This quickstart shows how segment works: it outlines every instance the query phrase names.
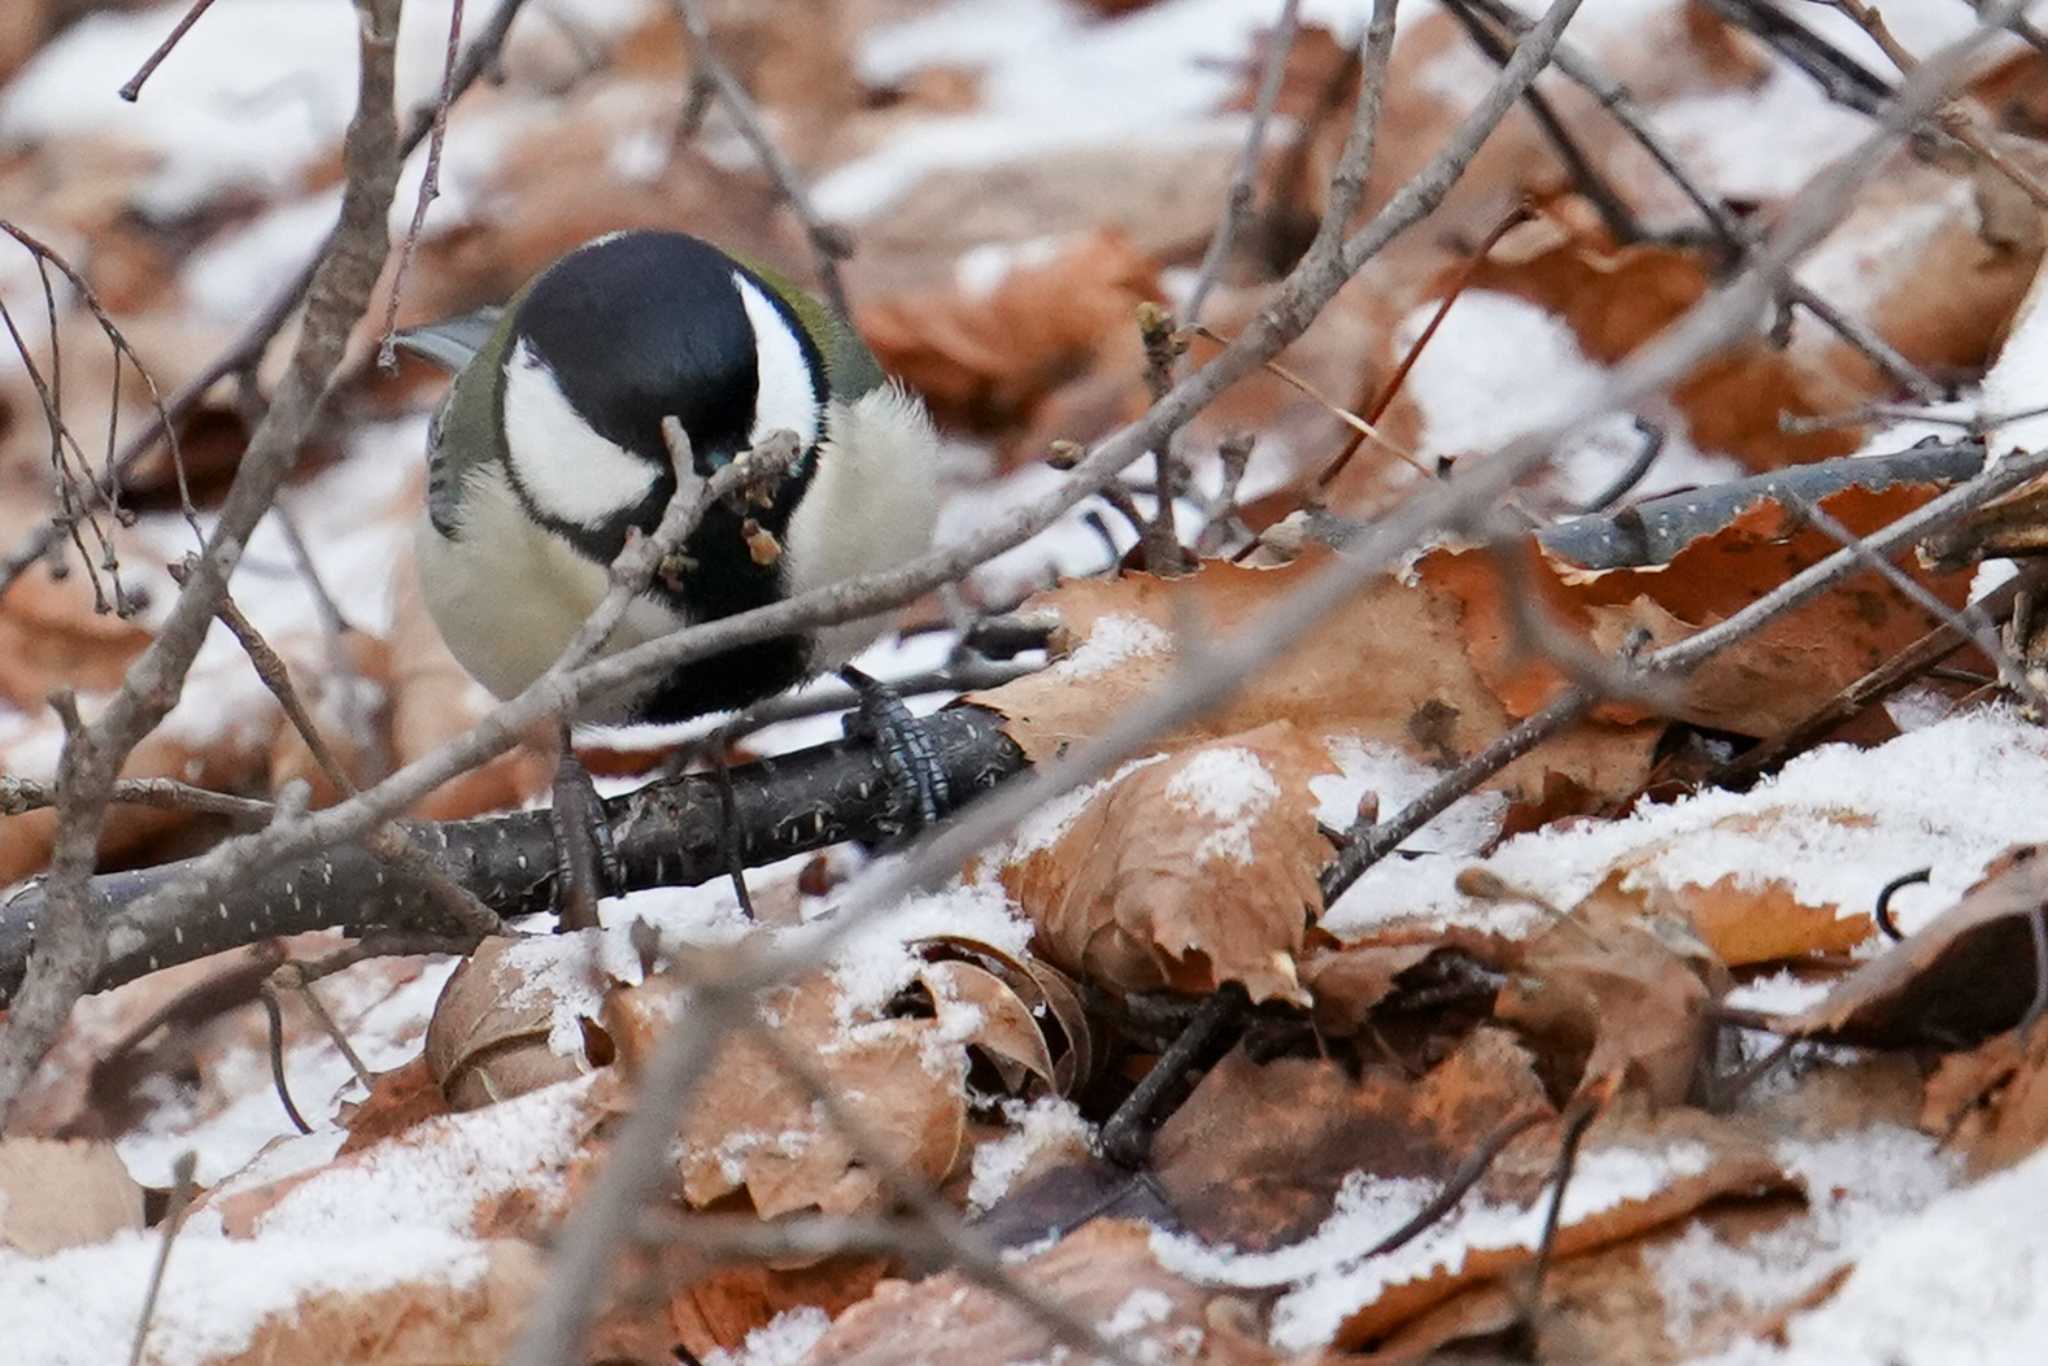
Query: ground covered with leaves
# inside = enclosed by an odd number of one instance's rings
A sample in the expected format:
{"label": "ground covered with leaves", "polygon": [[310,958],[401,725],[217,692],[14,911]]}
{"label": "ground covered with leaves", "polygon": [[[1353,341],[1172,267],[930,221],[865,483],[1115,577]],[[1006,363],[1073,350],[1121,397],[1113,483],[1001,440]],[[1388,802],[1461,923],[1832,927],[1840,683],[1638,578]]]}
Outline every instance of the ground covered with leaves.
{"label": "ground covered with leaves", "polygon": [[[25,1086],[0,1096],[0,1355],[23,1364],[538,1361],[554,1325],[590,1360],[747,1364],[966,1361],[2023,1362],[2048,1336],[2048,734],[2032,569],[2047,423],[2048,40],[2023,20],[1989,35],[1959,0],[1588,0],[1545,69],[1412,226],[1365,251],[1298,337],[1201,404],[1107,488],[901,606],[863,666],[959,721],[954,759],[1019,810],[922,852],[845,839],[858,781],[776,807],[801,765],[841,763],[843,694],[818,683],[719,747],[748,823],[744,901],[714,817],[705,855],[640,828],[686,798],[631,796],[712,729],[583,731],[638,888],[572,934],[545,918],[547,761],[504,745],[403,809],[492,934],[395,900],[404,865],[293,853],[177,901],[210,852],[337,808],[473,733],[497,705],[449,657],[421,605],[410,558],[436,372],[376,360],[384,331],[501,300],[567,248],[619,227],[680,227],[843,291],[861,333],[941,425],[941,548],[975,545],[1268,326],[1319,235],[1391,214],[1489,96],[1536,2],[771,0],[407,0],[392,62],[400,127],[444,90],[452,16],[479,68],[399,176],[383,260],[280,490],[230,578],[231,601],[132,748],[78,876],[113,934]],[[17,1050],[61,893],[80,738],[177,632],[180,598],[293,377],[303,280],[361,174],[344,148],[372,0],[215,0],[127,101],[120,95],[188,6],[13,0],[0,26],[0,701],[0,1055]],[[1756,306],[1689,353],[1671,342],[1755,277]],[[1782,278],[1770,255],[1825,203],[1828,219]],[[1378,111],[1368,177],[1346,136]],[[297,691],[252,668],[261,637]]]}

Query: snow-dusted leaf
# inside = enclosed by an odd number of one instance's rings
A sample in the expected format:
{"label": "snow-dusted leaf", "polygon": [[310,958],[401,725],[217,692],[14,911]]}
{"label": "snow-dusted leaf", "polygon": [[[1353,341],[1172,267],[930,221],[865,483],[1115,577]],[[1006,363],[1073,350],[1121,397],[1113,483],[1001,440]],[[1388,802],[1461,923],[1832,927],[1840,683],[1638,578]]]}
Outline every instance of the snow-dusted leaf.
{"label": "snow-dusted leaf", "polygon": [[1133,991],[1164,989],[1203,994],[1230,980],[1242,983],[1255,999],[1307,1000],[1294,967],[1319,898],[1315,876],[1329,849],[1315,822],[1311,778],[1335,771],[1322,749],[1282,721],[1187,750],[1127,774],[1087,805],[1054,841],[1004,865],[1003,881],[1038,926],[1046,956],[1093,980]]}

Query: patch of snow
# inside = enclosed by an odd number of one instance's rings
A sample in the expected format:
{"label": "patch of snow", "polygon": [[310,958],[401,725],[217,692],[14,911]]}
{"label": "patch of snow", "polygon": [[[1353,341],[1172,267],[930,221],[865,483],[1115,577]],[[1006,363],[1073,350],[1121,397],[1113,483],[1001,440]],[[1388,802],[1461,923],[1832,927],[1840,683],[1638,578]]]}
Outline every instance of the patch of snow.
{"label": "patch of snow", "polygon": [[1650,111],[1650,123],[1669,141],[1682,163],[1709,190],[1724,197],[1770,201],[1791,195],[1830,162],[1856,148],[1871,131],[1865,116],[1827,99],[1814,82],[1785,63],[1777,63],[1760,87],[1731,89],[1681,97]]}
{"label": "patch of snow", "polygon": [[[2048,405],[2048,381],[2044,381],[2048,365],[2048,290],[2038,275],[2026,296],[1994,363],[1984,377],[1980,395],[1981,411],[1996,416],[2019,415]],[[2000,422],[1986,438],[1990,457],[1995,460],[2015,450],[2037,451],[2048,445],[2048,415],[2040,414]]]}
{"label": "patch of snow", "polygon": [[[1931,886],[1914,900],[1930,909],[1952,904],[2006,847],[2048,839],[2048,811],[2010,796],[2048,784],[2048,736],[2009,709],[1995,706],[1964,712],[1865,751],[1845,744],[1823,746],[1792,761],[1779,775],[1747,792],[1713,791],[1637,811],[1623,820],[1555,827],[1515,837],[1501,845],[1484,865],[1508,882],[1569,909],[1620,864],[1641,861],[1625,878],[1624,888],[1710,886],[1726,877],[1752,888],[1776,880],[1805,904],[1865,912],[1882,886],[1899,873],[1922,865],[1934,868]],[[1339,936],[1358,935],[1395,920],[1475,926],[1510,935],[1527,932],[1543,919],[1533,908],[1471,901],[1453,885],[1465,862],[1450,857],[1383,862],[1360,879],[1321,922]]]}
{"label": "patch of snow", "polygon": [[[1855,1269],[1828,1301],[1789,1320],[1782,1349],[1755,1342],[1739,1344],[1713,1360],[1727,1366],[1878,1366],[1905,1361],[1924,1366],[2033,1361],[2048,1338],[2048,1298],[2041,1291],[2048,1263],[2048,1153],[2036,1153],[2018,1165],[1937,1199],[1917,1214],[1857,1240]],[[1887,1170],[1872,1173],[1879,1184],[1894,1179]]]}
{"label": "patch of snow", "polygon": [[1665,1305],[1667,1329],[1674,1341],[1689,1341],[1701,1316],[1732,1301],[1754,1315],[1796,1301],[1895,1225],[1922,1210],[1956,1185],[1961,1163],[1941,1151],[1933,1138],[1889,1124],[1816,1140],[1781,1140],[1773,1155],[1806,1188],[1807,1213],[1735,1244],[1723,1240],[1705,1225],[1694,1223],[1669,1244],[1645,1249],[1644,1262]]}
{"label": "patch of snow", "polygon": [[1013,1100],[1003,1102],[1004,1119],[1014,1129],[1001,1138],[979,1145],[974,1152],[967,1198],[972,1211],[986,1211],[998,1203],[1039,1153],[1056,1144],[1089,1143],[1095,1130],[1070,1100],[1047,1095],[1029,1103]]}
{"label": "patch of snow", "polygon": [[1215,825],[1196,848],[1193,857],[1199,864],[1224,860],[1247,868],[1254,863],[1253,828],[1280,797],[1280,788],[1258,755],[1242,746],[1210,746],[1195,752],[1168,781],[1163,797],[1171,807]]}
{"label": "patch of snow", "polygon": [[[1327,751],[1341,773],[1311,778],[1309,788],[1318,801],[1317,818],[1322,823],[1340,831],[1356,822],[1360,802],[1368,792],[1377,796],[1381,818],[1393,816],[1432,786],[1442,775],[1393,745],[1352,734],[1326,736]],[[1473,854],[1488,846],[1499,834],[1509,801],[1505,795],[1495,792],[1476,792],[1458,800],[1399,847],[1404,851],[1446,854]]]}
{"label": "patch of snow", "polygon": [[[1272,1344],[1287,1352],[1311,1351],[1329,1342],[1345,1318],[1393,1287],[1458,1269],[1474,1251],[1536,1246],[1548,1208],[1547,1195],[1526,1206],[1499,1206],[1468,1195],[1450,1214],[1393,1252],[1365,1259],[1359,1254],[1415,1216],[1437,1194],[1437,1183],[1419,1178],[1374,1179],[1353,1172],[1340,1189],[1332,1212],[1315,1232],[1299,1243],[1262,1254],[1212,1247],[1188,1235],[1155,1232],[1150,1240],[1153,1254],[1166,1269],[1210,1286],[1242,1288],[1289,1287],[1273,1306]],[[1567,1226],[1655,1193],[1706,1170],[1711,1156],[1702,1144],[1677,1142],[1655,1152],[1614,1146],[1584,1153],[1563,1200],[1561,1219]]]}
{"label": "patch of snow", "polygon": [[[1608,370],[1584,355],[1570,327],[1559,317],[1519,297],[1496,291],[1472,290],[1460,296],[1410,372],[1403,391],[1423,419],[1414,451],[1423,461],[1488,452],[1525,433],[1562,418],[1593,400],[1607,386]],[[1552,458],[1544,488],[1574,507],[1592,500],[1638,455],[1644,439],[1631,414],[1610,414],[1572,433]],[[1677,487],[1720,482],[1746,472],[1730,458],[1700,452],[1689,442],[1681,416],[1659,411],[1654,418],[1667,435],[1655,465],[1630,495],[1639,498]],[[1419,336],[1438,306],[1433,302],[1414,309],[1395,330],[1394,350],[1405,351]]]}
{"label": "patch of snow", "polygon": [[[923,961],[910,946],[914,941],[937,936],[956,936],[978,941],[1011,955],[1024,955],[1034,930],[998,885],[974,883],[908,899],[895,907],[868,917],[866,922],[846,932],[830,951],[828,970],[840,993],[839,1014],[849,1020],[857,1013],[878,1011],[915,976]],[[834,927],[829,914],[801,929],[782,932],[784,937],[798,943],[816,934],[816,926]]]}
{"label": "patch of snow", "polygon": [[796,1366],[805,1360],[832,1324],[828,1315],[818,1307],[806,1305],[782,1312],[764,1326],[750,1331],[737,1351],[715,1350],[703,1359],[706,1366]]}
{"label": "patch of snow", "polygon": [[1059,660],[1052,666],[1058,677],[1071,681],[1081,681],[1108,673],[1132,659],[1153,657],[1171,652],[1175,644],[1170,634],[1146,619],[1125,615],[1109,615],[1096,620],[1088,635],[1072,653]]}
{"label": "patch of snow", "polygon": [[496,1197],[516,1191],[556,1206],[567,1197],[564,1169],[584,1140],[585,1098],[594,1077],[561,1082],[468,1112],[429,1118],[396,1140],[368,1148],[293,1187],[256,1220],[255,1234],[266,1246],[275,1235],[327,1237],[343,1244],[397,1227],[460,1234],[473,1233],[477,1212]]}
{"label": "patch of snow", "polygon": [[[115,1139],[116,1150],[138,1182],[168,1187],[174,1161],[187,1150],[198,1153],[197,1181],[208,1186],[245,1167],[264,1146],[293,1130],[273,1087],[267,1047],[251,1044],[224,1050],[215,1062],[209,1079],[214,1089],[233,1098],[219,1112],[199,1119],[186,1092],[173,1089],[157,1096],[159,1103],[143,1121]],[[367,1067],[377,1071],[394,1069],[418,1056],[427,1021],[455,962],[448,960],[429,962],[415,977],[391,991],[366,976],[364,985],[380,993],[374,1003],[341,999],[352,973],[342,973],[319,984],[323,999]],[[360,1088],[347,1061],[330,1040],[322,1036],[292,1047],[285,1053],[285,1070],[297,1107],[318,1132],[324,1132],[344,1098]]]}
{"label": "patch of snow", "polygon": [[[368,1294],[391,1286],[444,1284],[458,1290],[474,1284],[488,1269],[484,1248],[476,1241],[432,1229],[394,1227],[387,1222],[338,1238],[326,1232],[273,1236],[255,1242],[184,1232],[168,1262],[150,1325],[147,1358],[154,1366],[195,1366],[231,1358],[248,1349],[265,1320],[288,1314],[303,1300],[323,1293]],[[0,1304],[7,1305],[7,1359],[42,1366],[100,1366],[126,1360],[162,1239],[155,1230],[120,1234],[105,1242],[34,1259],[0,1250]]]}

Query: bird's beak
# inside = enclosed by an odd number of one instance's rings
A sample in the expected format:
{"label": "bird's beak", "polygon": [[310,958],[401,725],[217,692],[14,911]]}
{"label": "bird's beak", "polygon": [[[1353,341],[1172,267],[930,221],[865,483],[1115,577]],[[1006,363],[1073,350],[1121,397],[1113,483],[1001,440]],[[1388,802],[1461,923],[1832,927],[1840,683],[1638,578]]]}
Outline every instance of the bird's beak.
{"label": "bird's beak", "polygon": [[490,305],[470,313],[394,333],[393,343],[398,348],[438,364],[453,372],[461,372],[487,342],[498,326],[504,311],[501,305]]}

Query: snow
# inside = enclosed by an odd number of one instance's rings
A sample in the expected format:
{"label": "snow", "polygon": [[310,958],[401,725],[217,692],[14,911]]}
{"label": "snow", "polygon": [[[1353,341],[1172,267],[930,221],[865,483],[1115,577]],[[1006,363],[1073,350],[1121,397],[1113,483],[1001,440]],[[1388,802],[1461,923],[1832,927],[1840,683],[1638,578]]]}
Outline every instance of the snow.
{"label": "snow", "polygon": [[[2022,414],[2048,404],[2048,302],[2048,291],[2037,276],[1994,363],[1983,379],[1980,400],[1982,412],[1997,417]],[[2040,415],[1999,423],[1987,438],[1990,455],[1995,459],[2015,450],[2037,451],[2048,445],[2048,415]]]}
{"label": "snow", "polygon": [[[2048,1335],[2048,1297],[2040,1292],[2048,1273],[2048,1152],[2038,1152],[2017,1165],[1934,1201],[1916,1216],[1899,1219],[1859,1241],[1855,1268],[1830,1300],[1788,1322],[1783,1349],[1752,1342],[1737,1345],[1713,1360],[1727,1366],[1883,1366],[1892,1363],[1933,1366],[2034,1361]],[[1868,1174],[1881,1183],[1895,1179],[1886,1166]]]}
{"label": "snow", "polygon": [[1055,677],[1077,682],[1109,673],[1130,660],[1153,657],[1171,652],[1175,643],[1168,633],[1150,621],[1138,617],[1118,614],[1102,617],[1095,622],[1086,639],[1071,653],[1052,665]]}
{"label": "snow", "polygon": [[1687,1341],[1702,1313],[1731,1301],[1757,1316],[1800,1298],[1890,1229],[1922,1210],[1955,1186],[1961,1164],[1941,1152],[1933,1138],[1891,1125],[1878,1125],[1819,1140],[1785,1140],[1774,1146],[1774,1157],[1805,1187],[1807,1213],[1732,1245],[1701,1224],[1690,1225],[1671,1243],[1645,1250],[1645,1263],[1665,1304],[1668,1330],[1675,1341]]}
{"label": "snow", "polygon": [[[1318,801],[1317,819],[1323,824],[1342,831],[1356,822],[1361,801],[1368,793],[1377,796],[1381,819],[1394,815],[1430,788],[1442,776],[1394,745],[1341,732],[1325,738],[1326,748],[1341,773],[1311,778],[1309,788]],[[1458,800],[1399,847],[1402,851],[1447,854],[1476,854],[1499,834],[1509,801],[1501,792],[1476,792]]]}
{"label": "snow", "polygon": [[1038,1154],[1053,1146],[1088,1144],[1095,1130],[1071,1101],[1048,1095],[1028,1103],[1014,1100],[1004,1102],[1002,1115],[1012,1131],[993,1141],[983,1143],[974,1150],[967,1200],[972,1211],[986,1211],[999,1202]]}
{"label": "snow", "polygon": [[[173,1162],[186,1150],[198,1153],[197,1181],[208,1186],[240,1168],[291,1126],[272,1085],[267,1048],[251,1042],[223,1050],[209,1069],[211,1088],[232,1098],[220,1111],[202,1118],[194,1112],[192,1099],[183,1091],[159,1092],[159,1103],[141,1123],[116,1139],[116,1148],[134,1178],[146,1184],[169,1187]],[[417,1057],[426,1022],[455,963],[450,960],[428,963],[418,975],[371,1003],[343,999],[355,970],[321,981],[317,989],[368,1069],[379,1071],[394,1068]],[[342,1099],[357,1086],[352,1069],[331,1040],[322,1035],[287,1050],[284,1067],[297,1107],[317,1131],[330,1122]],[[365,972],[366,985],[377,981]]]}
{"label": "snow", "polygon": [[[1930,887],[1901,906],[1909,933],[1919,912],[1949,905],[2010,845],[2048,839],[2048,811],[2010,795],[2048,785],[2048,737],[2009,708],[1993,706],[1960,713],[1866,751],[1838,743],[1810,751],[1749,792],[1713,791],[1637,811],[1621,820],[1549,828],[1507,840],[1484,864],[1503,879],[1568,910],[1617,867],[1633,863],[1623,889],[1712,885],[1726,877],[1751,888],[1776,880],[1803,904],[1865,913],[1881,887],[1898,874],[1924,865],[1934,869]],[[1527,906],[1472,901],[1454,887],[1462,859],[1387,860],[1368,872],[1322,920],[1323,927],[1342,937],[1357,937],[1394,921],[1479,926],[1514,936],[1541,923],[1543,913]]]}
{"label": "snow", "polygon": [[[116,90],[191,7],[179,1],[131,13],[92,12],[42,48],[0,96],[0,147],[59,137],[110,136],[157,158],[156,169],[142,182],[137,205],[146,216],[170,219],[191,215],[235,191],[253,191],[270,200],[291,195],[331,155],[346,126],[356,96],[357,20],[353,7],[321,0],[220,0],[183,36],[131,105]],[[398,106],[408,111],[437,94],[441,81],[452,0],[414,0],[402,10],[397,57]],[[566,0],[549,8],[594,36],[618,32],[651,5],[651,0]],[[472,0],[464,12],[465,43],[483,30],[503,0]],[[393,209],[409,217],[416,167]]]}
{"label": "snow", "polygon": [[[1585,356],[1565,321],[1514,294],[1472,289],[1459,297],[1408,375],[1402,393],[1421,415],[1421,433],[1413,449],[1424,462],[1491,451],[1527,432],[1563,418],[1604,391],[1608,370]],[[1568,505],[1583,505],[1601,492],[1640,450],[1643,438],[1628,414],[1615,414],[1589,425],[1566,440],[1552,460],[1545,486]],[[1652,414],[1667,435],[1664,448],[1650,471],[1630,495],[1639,498],[1682,486],[1720,482],[1746,472],[1730,458],[1698,452],[1688,441],[1683,420],[1675,411]],[[1412,310],[1395,331],[1394,352],[1404,355],[1439,307],[1433,302]]]}
{"label": "snow", "polygon": [[831,1320],[822,1309],[807,1305],[782,1312],[765,1325],[749,1332],[737,1352],[715,1351],[704,1358],[704,1366],[796,1366],[807,1358],[813,1348],[831,1326]]}
{"label": "snow", "polygon": [[[1034,930],[995,884],[969,884],[911,898],[873,915],[848,931],[831,948],[827,967],[840,995],[839,1011],[844,1020],[859,1012],[878,1012],[899,990],[914,978],[923,961],[910,946],[920,939],[945,936],[976,940],[1011,956],[1025,953]],[[836,928],[829,913],[822,914],[803,929],[782,932],[785,943],[801,943],[812,939],[817,927]],[[857,895],[858,882],[846,889]]]}
{"label": "snow", "polygon": [[325,1169],[290,1189],[256,1221],[255,1235],[266,1244],[274,1235],[328,1237],[344,1243],[396,1227],[460,1234],[474,1233],[478,1214],[497,1197],[514,1193],[536,1202],[539,1216],[558,1211],[568,1195],[564,1169],[581,1147],[591,1118],[585,1100],[595,1076],[561,1082],[471,1111],[424,1120],[395,1141],[380,1144]]}
{"label": "snow", "polygon": [[1857,147],[1871,132],[1866,117],[1827,99],[1814,82],[1783,62],[1773,65],[1761,87],[1725,89],[1680,97],[1650,111],[1650,122],[1670,143],[1683,164],[1697,173],[1710,189],[1724,197],[1770,201],[1790,196],[1830,162]]}
{"label": "snow", "polygon": [[[1212,1247],[1191,1236],[1155,1231],[1150,1242],[1154,1255],[1165,1268],[1206,1285],[1247,1289],[1288,1286],[1275,1303],[1271,1331],[1272,1344],[1286,1352],[1308,1352],[1329,1342],[1344,1319],[1393,1287],[1458,1270],[1474,1252],[1535,1247],[1548,1209],[1547,1195],[1526,1206],[1498,1206],[1471,1194],[1446,1216],[1397,1249],[1369,1260],[1359,1255],[1419,1213],[1437,1193],[1437,1183],[1419,1178],[1373,1179],[1358,1171],[1345,1179],[1329,1217],[1302,1242],[1262,1254]],[[1703,1173],[1710,1163],[1707,1148],[1695,1143],[1674,1143],[1654,1152],[1613,1146],[1582,1153],[1564,1199],[1560,1220],[1565,1227],[1631,1202],[1646,1200],[1675,1182]]]}
{"label": "snow", "polygon": [[[255,1243],[188,1231],[180,1236],[167,1266],[149,1329],[147,1362],[152,1366],[192,1366],[227,1358],[248,1348],[265,1319],[289,1313],[300,1300],[323,1293],[364,1294],[391,1287],[444,1285],[458,1290],[474,1284],[487,1270],[483,1246],[471,1240],[431,1229],[366,1226],[347,1239],[320,1233],[272,1236]],[[0,1304],[7,1305],[7,1359],[36,1366],[100,1366],[126,1360],[162,1237],[155,1231],[121,1234],[106,1242],[33,1259],[0,1250]]]}
{"label": "snow", "polygon": [[1241,746],[1208,746],[1194,753],[1168,781],[1163,795],[1169,806],[1215,825],[1195,849],[1193,859],[1199,863],[1226,862],[1250,868],[1256,855],[1251,836],[1258,821],[1280,797],[1280,787],[1257,754]]}

